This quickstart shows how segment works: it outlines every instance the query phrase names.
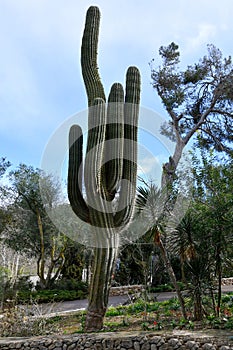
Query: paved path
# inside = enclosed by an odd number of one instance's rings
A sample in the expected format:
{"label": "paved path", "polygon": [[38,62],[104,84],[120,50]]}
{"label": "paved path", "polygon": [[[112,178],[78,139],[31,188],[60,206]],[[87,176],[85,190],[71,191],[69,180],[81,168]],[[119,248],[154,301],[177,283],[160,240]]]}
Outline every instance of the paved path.
{"label": "paved path", "polygon": [[[45,315],[54,315],[68,313],[83,310],[87,309],[86,308],[88,303],[87,299],[83,299],[85,300],[80,300],[68,301],[51,304],[44,304],[38,305],[38,309],[36,313],[41,313]],[[109,306],[113,306],[122,305],[128,301],[129,300],[127,295],[123,295],[125,296],[119,296],[109,297]],[[156,299],[158,301],[162,301],[170,299],[176,296],[176,292],[163,292],[159,293],[155,293]],[[222,292],[225,293],[229,292],[233,292],[233,285],[231,286],[222,286]]]}
{"label": "paved path", "polygon": [[[56,315],[62,313],[62,314],[67,313],[84,310],[87,308],[88,303],[87,299],[83,299],[85,300],[78,300],[59,302],[44,304],[40,304],[35,307],[32,308],[35,310],[32,314]],[[126,294],[122,296],[115,296],[109,297],[109,302],[108,306],[110,307],[111,306],[124,305],[125,303],[129,303],[129,298]],[[158,301],[162,301],[170,299],[175,296],[176,296],[176,292],[165,292],[161,293],[157,293],[155,294],[157,302]]]}

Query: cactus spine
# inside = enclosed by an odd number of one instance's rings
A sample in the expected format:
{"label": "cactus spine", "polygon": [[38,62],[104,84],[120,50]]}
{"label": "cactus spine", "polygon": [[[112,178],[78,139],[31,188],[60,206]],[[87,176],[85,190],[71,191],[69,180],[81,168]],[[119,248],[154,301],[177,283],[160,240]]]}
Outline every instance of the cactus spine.
{"label": "cactus spine", "polygon": [[[70,130],[69,139],[68,195],[71,206],[76,215],[83,221],[92,226],[95,233],[93,244],[96,248],[94,252],[95,256],[89,298],[89,303],[86,324],[86,330],[96,330],[102,327],[103,319],[107,306],[110,283],[119,244],[119,233],[132,219],[136,189],[137,163],[137,128],[139,111],[140,91],[140,73],[136,67],[129,67],[126,76],[126,85],[125,98],[122,85],[118,83],[113,84],[107,102],[99,74],[97,63],[97,50],[100,16],[98,7],[91,6],[87,11],[85,27],[82,41],[81,56],[82,72],[88,99],[88,132],[85,162],[83,160],[83,137],[81,128],[77,125],[73,125]],[[81,189],[84,182],[86,196],[85,199]]]}

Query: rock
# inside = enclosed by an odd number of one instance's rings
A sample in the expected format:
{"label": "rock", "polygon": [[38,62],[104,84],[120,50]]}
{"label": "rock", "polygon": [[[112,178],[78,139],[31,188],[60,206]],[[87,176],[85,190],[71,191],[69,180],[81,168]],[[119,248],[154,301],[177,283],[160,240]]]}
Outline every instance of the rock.
{"label": "rock", "polygon": [[202,348],[204,349],[202,350],[216,350],[216,346],[214,346],[214,345],[210,343],[205,343],[207,344],[204,344]]}
{"label": "rock", "polygon": [[188,341],[186,344],[187,349],[191,349],[194,350],[199,349],[199,344],[198,344],[194,341]]}
{"label": "rock", "polygon": [[150,350],[151,348],[150,344],[147,342],[143,344],[141,348],[141,350]]}
{"label": "rock", "polygon": [[123,340],[121,344],[122,347],[128,349],[132,348],[133,347],[133,343],[132,340]]}
{"label": "rock", "polygon": [[180,339],[175,338],[171,338],[170,340],[169,338],[168,344],[172,346],[173,349],[177,349],[182,345],[180,341],[178,340]]}
{"label": "rock", "polygon": [[157,348],[156,344],[151,344],[151,350],[157,350],[159,348]]}

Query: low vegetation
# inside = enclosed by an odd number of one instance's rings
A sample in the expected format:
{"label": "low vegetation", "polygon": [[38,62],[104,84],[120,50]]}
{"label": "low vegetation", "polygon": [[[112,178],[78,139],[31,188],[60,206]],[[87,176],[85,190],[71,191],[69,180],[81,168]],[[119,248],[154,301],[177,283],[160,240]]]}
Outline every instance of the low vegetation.
{"label": "low vegetation", "polygon": [[54,282],[50,289],[41,289],[38,284],[35,288],[32,283],[26,278],[20,278],[17,283],[12,286],[9,280],[6,282],[3,289],[0,293],[0,297],[4,306],[11,301],[16,305],[21,304],[27,304],[32,302],[40,304],[43,303],[49,303],[65,301],[72,300],[78,300],[87,298],[88,292],[88,287],[87,283],[81,281],[77,281],[73,279],[67,280],[59,280]]}
{"label": "low vegetation", "polygon": [[[151,331],[160,331],[176,329],[192,329],[190,330],[209,329],[233,330],[233,293],[223,295],[220,316],[217,316],[212,312],[211,299],[207,296],[204,301],[204,310],[205,316],[202,321],[196,321],[193,317],[193,303],[190,297],[185,298],[186,307],[188,311],[188,320],[183,318],[180,306],[177,297],[163,302],[147,301],[143,299],[139,299],[134,303],[124,306],[110,307],[106,314],[102,331],[134,331],[138,330]],[[54,304],[51,304],[46,313],[42,312],[42,307],[34,301],[26,306],[11,306],[2,313],[2,318],[0,326],[0,336],[24,336],[58,334],[64,334],[83,333],[84,329],[86,313],[85,311],[81,311],[69,314],[62,314],[51,316]]]}

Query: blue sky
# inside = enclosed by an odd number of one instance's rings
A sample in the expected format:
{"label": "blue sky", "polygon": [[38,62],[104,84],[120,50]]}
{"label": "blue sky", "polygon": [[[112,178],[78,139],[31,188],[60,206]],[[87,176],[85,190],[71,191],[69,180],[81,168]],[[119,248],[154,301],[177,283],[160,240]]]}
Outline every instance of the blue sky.
{"label": "blue sky", "polygon": [[142,106],[155,110],[161,115],[166,115],[151,85],[149,62],[154,58],[156,66],[160,64],[158,53],[159,46],[175,41],[180,47],[182,64],[192,64],[205,54],[207,43],[212,43],[222,50],[226,56],[233,54],[232,36],[233,30],[233,0],[216,1],[210,0],[120,0],[116,1],[104,0],[94,1],[79,0],[0,0],[0,43],[1,47],[0,64],[0,156],[4,156],[16,166],[21,162],[39,167],[43,151],[54,130],[70,116],[86,108],[86,97],[80,67],[80,48],[86,10],[91,5],[98,5],[102,13],[99,46],[99,67],[105,89],[107,93],[114,81],[124,82],[127,66],[135,65],[140,69],[142,76]]}

